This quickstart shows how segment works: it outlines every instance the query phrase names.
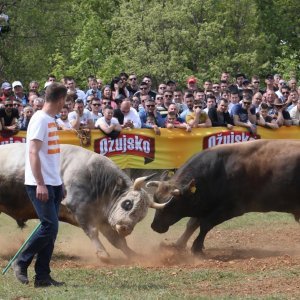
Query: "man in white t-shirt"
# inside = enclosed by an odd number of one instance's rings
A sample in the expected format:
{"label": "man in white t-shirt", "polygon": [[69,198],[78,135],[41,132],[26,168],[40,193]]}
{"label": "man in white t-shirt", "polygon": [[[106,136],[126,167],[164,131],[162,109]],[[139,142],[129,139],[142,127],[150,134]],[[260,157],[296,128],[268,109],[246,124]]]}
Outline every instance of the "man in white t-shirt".
{"label": "man in white t-shirt", "polygon": [[68,119],[73,129],[77,129],[75,130],[86,128],[91,129],[95,128],[93,123],[91,114],[89,110],[84,108],[84,103],[82,99],[76,99],[75,101],[74,110],[68,114]]}
{"label": "man in white t-shirt", "polygon": [[113,108],[110,106],[106,106],[103,111],[104,116],[100,118],[96,121],[95,128],[98,128],[102,130],[105,134],[110,135],[114,131],[116,136],[122,129],[121,124],[120,126],[118,119],[113,117]]}
{"label": "man in white t-shirt", "polygon": [[68,106],[66,105],[64,105],[60,112],[60,116],[56,121],[58,128],[58,129],[63,130],[68,130],[72,129],[72,127],[68,119],[68,112],[69,114]]}
{"label": "man in white t-shirt", "polygon": [[35,270],[36,274],[35,279],[34,286],[39,287],[60,286],[65,283],[55,281],[50,275],[50,262],[58,230],[58,219],[60,203],[63,197],[63,189],[62,180],[60,176],[60,151],[59,138],[55,121],[55,115],[59,113],[64,105],[67,92],[66,87],[61,84],[53,83],[47,87],[45,94],[45,103],[42,109],[36,112],[32,117],[28,126],[27,133],[25,164],[25,185],[27,193],[33,205],[40,220],[41,225],[32,237],[13,265],[14,272],[16,277],[22,284],[29,284],[27,270],[33,259],[36,255]]}

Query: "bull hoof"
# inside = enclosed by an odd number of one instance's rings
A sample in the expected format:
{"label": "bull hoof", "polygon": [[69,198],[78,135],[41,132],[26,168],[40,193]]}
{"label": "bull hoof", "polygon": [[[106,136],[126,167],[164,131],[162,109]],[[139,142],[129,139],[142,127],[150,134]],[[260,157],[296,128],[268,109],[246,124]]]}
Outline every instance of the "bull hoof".
{"label": "bull hoof", "polygon": [[110,262],[110,257],[108,253],[104,252],[97,251],[96,256],[97,254],[98,259],[103,262],[106,263]]}
{"label": "bull hoof", "polygon": [[161,248],[169,250],[174,250],[178,252],[184,252],[186,251],[186,247],[172,242],[173,243],[161,242],[160,244],[160,248]]}

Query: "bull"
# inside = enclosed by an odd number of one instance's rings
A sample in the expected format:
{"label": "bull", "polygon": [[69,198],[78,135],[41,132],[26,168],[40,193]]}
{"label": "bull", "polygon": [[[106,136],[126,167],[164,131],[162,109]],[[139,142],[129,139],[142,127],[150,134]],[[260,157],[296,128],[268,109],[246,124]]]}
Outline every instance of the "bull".
{"label": "bull", "polygon": [[151,227],[155,232],[164,233],[168,231],[169,227],[184,217],[191,217],[182,236],[176,241],[175,246],[180,248],[185,246],[194,231],[200,227],[200,231],[193,243],[191,249],[194,254],[200,254],[203,248],[206,235],[213,227],[225,221],[249,212],[268,212],[272,211],[289,213],[294,215],[295,220],[299,222],[300,214],[300,202],[299,198],[300,188],[299,180],[300,176],[300,141],[294,140],[259,140],[244,143],[223,145],[208,149],[195,155],[179,168],[172,178],[162,181],[152,181],[147,183],[147,187],[153,186],[157,188],[154,194],[154,202],[166,204],[164,208],[156,211]]}
{"label": "bull", "polygon": [[[161,206],[151,200],[141,185],[151,177],[139,177],[132,183],[129,177],[116,166],[112,161],[105,157],[80,147],[71,145],[61,145],[61,175],[67,194],[60,207],[59,220],[81,227],[95,246],[100,259],[107,259],[109,255],[99,239],[98,235],[100,231],[112,245],[119,249],[128,257],[135,253],[128,247],[125,237],[131,233],[137,223],[144,218],[149,207],[157,208]],[[35,211],[28,197],[24,186],[25,150],[25,144],[18,143],[0,146],[0,211],[14,218],[21,227],[29,219],[37,218]]]}

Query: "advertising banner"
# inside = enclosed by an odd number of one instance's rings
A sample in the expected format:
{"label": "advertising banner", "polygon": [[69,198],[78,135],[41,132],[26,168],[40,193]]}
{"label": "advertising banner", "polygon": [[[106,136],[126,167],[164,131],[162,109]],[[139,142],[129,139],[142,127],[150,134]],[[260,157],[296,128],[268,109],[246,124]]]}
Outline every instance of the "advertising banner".
{"label": "advertising banner", "polygon": [[[276,130],[259,127],[256,135],[252,135],[245,128],[237,127],[230,131],[225,128],[215,127],[200,129],[193,129],[192,132],[187,132],[182,129],[161,129],[161,135],[159,136],[154,134],[153,130],[147,129],[123,130],[117,138],[112,139],[96,129],[91,131],[91,143],[85,148],[108,157],[112,160],[121,168],[150,169],[169,169],[178,168],[193,155],[205,149],[213,147],[222,144],[245,142],[255,139],[300,139],[300,129],[297,125],[291,127],[282,127]],[[75,131],[59,131],[60,141],[61,144],[71,144],[79,146],[82,145],[80,139]],[[26,142],[26,132],[21,130],[18,134],[10,136],[6,134],[0,135],[0,145],[10,143],[22,143]]]}

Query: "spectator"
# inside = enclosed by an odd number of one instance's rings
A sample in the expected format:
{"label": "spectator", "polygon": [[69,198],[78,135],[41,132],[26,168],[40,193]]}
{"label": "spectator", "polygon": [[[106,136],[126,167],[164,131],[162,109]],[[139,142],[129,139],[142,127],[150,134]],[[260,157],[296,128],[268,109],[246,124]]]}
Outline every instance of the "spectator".
{"label": "spectator", "polygon": [[13,108],[13,101],[12,101],[8,99],[4,101],[4,108],[0,108],[0,121],[2,129],[3,130],[7,130],[13,132],[11,133],[15,133],[19,130],[18,125],[19,114],[17,109]]}
{"label": "spectator", "polygon": [[294,77],[290,79],[288,83],[288,85],[291,91],[292,90],[297,90],[297,82],[296,77],[295,79]]}
{"label": "spectator", "polygon": [[34,80],[35,81],[31,81],[29,84],[29,91],[35,91],[37,94],[39,91],[39,84],[38,82]]}
{"label": "spectator", "polygon": [[102,99],[101,103],[101,107],[99,111],[99,113],[103,114],[102,115],[103,117],[104,108],[107,106],[111,106],[111,101],[107,99]]}
{"label": "spectator", "polygon": [[140,103],[141,105],[139,98],[135,96],[133,96],[131,100],[131,104],[134,109],[135,109],[138,113],[140,109]]}
{"label": "spectator", "polygon": [[283,77],[279,74],[275,74],[274,77],[274,89],[276,92],[279,88],[279,82],[282,78]]}
{"label": "spectator", "polygon": [[[76,87],[76,85],[75,81],[73,77],[67,77],[66,80],[66,85],[68,89],[68,94],[73,93],[73,94],[75,93],[76,94],[78,99],[81,99],[85,100],[85,92],[80,89]],[[84,104],[86,104],[85,102]]]}
{"label": "spectator", "polygon": [[1,90],[2,94],[0,98],[0,104],[4,104],[4,102],[7,98],[8,100],[11,95],[12,97],[12,88],[10,84],[11,83],[5,82],[1,84]]}
{"label": "spectator", "polygon": [[167,86],[167,90],[172,92],[173,94],[176,89],[176,82],[173,80],[168,80],[166,84]]}
{"label": "spectator", "polygon": [[221,76],[220,80],[222,81],[226,81],[228,85],[230,82],[230,73],[227,71],[223,71],[221,75]]}
{"label": "spectator", "polygon": [[235,88],[236,86],[235,90],[237,89],[239,91],[243,90],[243,82],[246,78],[245,74],[241,73],[237,73],[239,74],[236,74],[235,79]]}
{"label": "spectator", "polygon": [[87,102],[88,97],[90,96],[94,96],[94,98],[102,99],[100,98],[102,97],[101,90],[98,89],[98,83],[96,79],[94,78],[89,81],[90,87],[90,89],[88,89],[85,95],[85,101]]}
{"label": "spectator", "polygon": [[132,128],[130,129],[137,128],[141,128],[141,121],[139,116],[135,109],[131,107],[131,102],[128,100],[124,100],[121,104],[120,109],[116,109],[114,112],[114,117],[116,117],[121,125],[122,128]]}
{"label": "spectator", "polygon": [[220,90],[221,96],[222,98],[222,93],[228,90],[228,84],[226,80],[221,80],[220,83]]}
{"label": "spectator", "polygon": [[95,128],[97,128],[101,129],[102,132],[108,135],[113,138],[119,135],[119,134],[122,129],[122,128],[117,118],[113,117],[113,108],[110,106],[105,106],[103,112],[103,116],[98,119],[95,124]]}
{"label": "spectator", "polygon": [[33,108],[29,105],[28,105],[24,108],[22,116],[19,118],[18,122],[18,126],[20,130],[25,131],[27,130],[29,122],[34,112]]}
{"label": "spectator", "polygon": [[151,90],[152,86],[152,80],[151,76],[147,75],[146,77],[145,75],[142,81],[142,82],[146,83],[148,87],[148,91],[149,95],[152,99],[155,99],[156,95],[156,92],[155,92]]}
{"label": "spectator", "polygon": [[102,90],[102,99],[108,100],[111,101],[112,99],[112,93],[111,89],[109,85],[106,85]]}
{"label": "spectator", "polygon": [[266,92],[269,90],[274,91],[274,76],[271,74],[267,74],[266,78],[265,79],[266,88]]}
{"label": "spectator", "polygon": [[252,106],[255,107],[256,114],[258,112],[260,108],[260,104],[262,103],[262,94],[259,92],[258,92],[254,94],[252,98]]}
{"label": "spectator", "polygon": [[207,115],[209,110],[209,109],[213,107],[216,107],[216,99],[214,95],[211,95],[207,97],[207,107],[204,109],[203,110]]}
{"label": "spectator", "polygon": [[20,102],[15,99],[14,101],[13,99],[13,107],[18,110],[19,116],[22,116],[23,112],[23,106]]}
{"label": "spectator", "polygon": [[180,89],[176,89],[174,92],[173,96],[174,98],[174,102],[177,106],[179,113],[180,113],[184,110],[185,106],[183,104],[183,95],[181,90]]}
{"label": "spectator", "polygon": [[207,114],[203,111],[202,110],[202,106],[199,104],[194,104],[193,108],[193,112],[188,113],[186,116],[186,123],[195,128],[204,128],[211,127],[212,125],[211,121]]}
{"label": "spectator", "polygon": [[290,126],[292,125],[292,121],[290,115],[288,111],[284,110],[284,104],[282,103],[281,102],[277,96],[274,102],[274,112],[273,117],[276,121],[277,125],[280,127],[284,125],[286,126]]}
{"label": "spectator", "polygon": [[97,86],[98,90],[102,91],[103,85],[103,83],[102,79],[98,78],[96,79],[97,81]]}
{"label": "spectator", "polygon": [[93,94],[88,96],[87,95],[85,108],[89,110],[90,111],[92,110],[91,103],[94,99],[98,99],[99,98],[95,98],[95,96]]}
{"label": "spectator", "polygon": [[240,99],[238,91],[233,89],[230,93],[230,96],[228,108],[229,113],[231,114],[232,109],[234,105],[239,103]]}
{"label": "spectator", "polygon": [[168,110],[169,105],[172,103],[173,95],[174,94],[170,91],[165,90],[167,91],[164,92],[163,101],[163,105],[162,105],[160,110],[159,111],[159,112],[164,119],[167,116]]}
{"label": "spectator", "polygon": [[160,83],[158,87],[158,93],[156,93],[163,96],[164,93],[167,89],[167,85],[164,83]]}
{"label": "spectator", "polygon": [[300,100],[298,100],[297,103],[297,105],[290,110],[290,116],[292,120],[292,125],[296,125],[299,126],[300,124]]}
{"label": "spectator", "polygon": [[194,102],[194,98],[192,93],[185,95],[185,101],[186,109],[180,114],[181,120],[182,118],[185,122],[186,121],[186,117],[188,113],[192,113],[193,111]]}
{"label": "spectator", "polygon": [[177,105],[175,103],[171,103],[168,108],[168,112],[172,111],[175,112],[177,118],[177,122],[178,121],[182,123],[186,121],[185,120],[181,118],[179,114]]}
{"label": "spectator", "polygon": [[215,99],[215,103],[218,103],[220,98],[221,98],[220,84],[218,83],[213,83],[212,88],[213,94],[214,92]]}
{"label": "spectator", "polygon": [[68,130],[72,129],[72,127],[68,119],[68,116],[69,110],[67,105],[64,105],[60,112],[60,117],[56,119],[56,123],[59,130]]}
{"label": "spectator", "polygon": [[32,105],[34,112],[38,112],[37,111],[42,109],[44,104],[44,99],[40,97],[38,97],[33,100],[33,105]]}
{"label": "spectator", "polygon": [[97,120],[101,117],[102,117],[102,114],[100,112],[101,106],[100,99],[94,98],[92,101],[91,106],[92,110],[91,111],[91,116],[93,124],[95,124]]}
{"label": "spectator", "polygon": [[205,108],[206,104],[206,98],[207,100],[205,93],[203,89],[199,89],[195,92],[194,93],[194,101],[197,103],[202,105],[202,108]]}
{"label": "spectator", "polygon": [[253,88],[253,92],[254,94],[259,92],[261,93],[264,91],[260,90],[260,80],[258,76],[254,75],[253,77],[252,75],[251,82]]}
{"label": "spectator", "polygon": [[204,89],[205,94],[207,95],[207,91],[212,91],[212,81],[210,80],[205,80],[203,87]]}
{"label": "spectator", "polygon": [[149,95],[151,99],[152,98],[155,99],[156,95],[156,94],[151,93],[151,90],[150,92],[149,87],[147,83],[146,82],[142,82],[139,87],[139,91],[138,91],[133,95],[139,98],[140,99],[142,95]]}
{"label": "spectator", "polygon": [[285,103],[287,108],[286,108],[289,113],[291,109],[298,105],[299,94],[298,94],[297,90],[292,90],[289,95],[287,102]]}
{"label": "spectator", "polygon": [[175,111],[169,111],[167,115],[166,120],[165,127],[169,129],[176,128],[182,128],[186,129],[187,132],[190,132],[192,128],[190,125],[184,122],[180,122],[177,117]]}
{"label": "spectator", "polygon": [[28,102],[28,100],[24,92],[22,83],[19,81],[14,81],[12,84],[12,86],[14,93],[16,99],[22,103],[22,105],[26,105]]}
{"label": "spectator", "polygon": [[72,127],[72,128],[77,130],[86,128],[90,129],[94,128],[94,126],[91,115],[90,111],[84,108],[84,103],[82,99],[76,99],[75,103],[74,110],[68,114],[68,119]]}
{"label": "spectator", "polygon": [[268,114],[268,105],[265,103],[261,103],[260,110],[256,114],[257,121],[257,125],[262,126],[268,128],[277,129],[278,127],[278,126],[275,120],[269,115]]}
{"label": "spectator", "polygon": [[221,98],[217,107],[211,107],[208,112],[208,115],[211,121],[213,127],[226,127],[230,130],[233,129],[233,122],[228,111],[228,100],[224,99]]}
{"label": "spectator", "polygon": [[136,74],[132,73],[129,76],[128,80],[129,82],[129,86],[128,84],[127,89],[129,92],[129,96],[133,96],[138,90],[138,88],[139,88]]}
{"label": "spectator", "polygon": [[[142,128],[146,128],[153,129],[155,133],[155,134],[160,135],[160,131],[159,127],[164,127],[164,120],[160,114],[156,109],[155,102],[152,100],[148,99],[145,104],[145,110],[143,110],[139,111],[139,115],[141,122],[141,126]],[[150,114],[154,119],[153,122],[149,122],[148,118]],[[148,119],[148,124],[147,122]]]}
{"label": "spectator", "polygon": [[197,86],[197,79],[194,77],[192,76],[188,78],[187,81],[187,89],[191,90],[192,91],[196,91],[198,87]]}
{"label": "spectator", "polygon": [[235,126],[239,126],[247,128],[251,133],[256,133],[256,122],[255,107],[251,106],[251,98],[244,98],[241,104],[239,103],[234,105],[231,112],[233,119],[233,123]]}

